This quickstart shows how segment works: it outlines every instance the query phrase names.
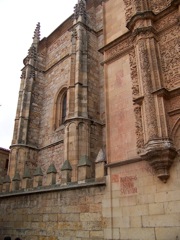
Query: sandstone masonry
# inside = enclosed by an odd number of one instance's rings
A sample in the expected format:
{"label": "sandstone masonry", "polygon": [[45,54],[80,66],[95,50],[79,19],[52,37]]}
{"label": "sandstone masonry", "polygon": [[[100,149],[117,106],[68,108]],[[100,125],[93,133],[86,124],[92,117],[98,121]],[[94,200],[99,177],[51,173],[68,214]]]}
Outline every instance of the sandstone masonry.
{"label": "sandstone masonry", "polygon": [[180,91],[179,56],[178,52],[180,5],[180,0],[144,0],[78,0],[74,10],[74,14],[67,19],[52,33],[46,38],[40,40],[40,23],[37,24],[28,54],[24,60],[12,144],[10,148],[10,163],[7,173],[0,182],[0,240],[9,234],[12,238],[19,237],[23,240],[81,240],[92,239],[150,240],[180,240]]}

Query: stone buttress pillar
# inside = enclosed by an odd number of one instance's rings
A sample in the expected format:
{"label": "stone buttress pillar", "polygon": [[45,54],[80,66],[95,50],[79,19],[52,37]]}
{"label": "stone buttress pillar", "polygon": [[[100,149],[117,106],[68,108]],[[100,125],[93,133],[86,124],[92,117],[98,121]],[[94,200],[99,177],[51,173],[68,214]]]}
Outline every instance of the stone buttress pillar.
{"label": "stone buttress pillar", "polygon": [[33,152],[32,151],[36,152],[36,146],[33,150],[32,142],[30,148],[28,140],[29,126],[30,116],[32,108],[32,103],[33,89],[35,80],[37,73],[37,58],[38,46],[40,38],[40,24],[38,23],[35,30],[32,44],[28,52],[27,56],[24,60],[24,67],[22,70],[21,81],[19,95],[17,108],[15,121],[13,138],[11,148],[10,161],[9,174],[12,179],[17,171],[20,173],[21,177],[24,170],[25,165],[25,161],[27,161],[29,151]]}
{"label": "stone buttress pillar", "polygon": [[[71,30],[72,34],[71,43],[71,68],[70,77],[67,95],[67,112],[65,124],[65,137],[64,141],[65,145],[65,150],[64,159],[69,162],[72,168],[71,175],[71,181],[75,183],[78,179],[78,164],[81,157],[82,157],[79,148],[83,149],[83,155],[89,157],[89,146],[84,146],[84,142],[89,143],[88,129],[87,128],[89,120],[88,119],[88,107],[87,103],[88,93],[87,67],[87,41],[86,18],[86,2],[83,0],[79,0],[75,7],[74,18],[74,22]],[[82,133],[81,129],[82,124],[85,129],[86,138]],[[67,176],[62,178],[64,179],[68,178]],[[63,174],[65,174],[64,169],[63,170]]]}

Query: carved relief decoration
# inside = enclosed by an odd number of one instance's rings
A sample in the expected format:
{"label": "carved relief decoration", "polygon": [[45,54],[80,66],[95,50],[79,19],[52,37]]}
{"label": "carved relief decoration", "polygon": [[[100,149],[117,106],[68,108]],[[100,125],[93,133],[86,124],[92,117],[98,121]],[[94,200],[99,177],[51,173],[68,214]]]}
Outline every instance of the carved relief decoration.
{"label": "carved relief decoration", "polygon": [[71,39],[73,42],[73,39],[77,39],[77,31],[74,27],[71,34]]}
{"label": "carved relief decoration", "polygon": [[172,28],[166,33],[163,34],[160,39],[160,48],[162,60],[162,70],[164,78],[164,86],[169,90],[179,87],[180,83],[180,70],[179,66],[180,58],[180,54],[178,54],[180,50],[179,30],[179,26],[175,26],[177,27]]}
{"label": "carved relief decoration", "polygon": [[22,70],[21,79],[25,79],[26,75],[26,70],[24,69]]}
{"label": "carved relief decoration", "polygon": [[74,10],[74,19],[76,19],[77,20],[79,16],[83,16],[86,20],[86,4],[84,0],[79,0],[77,4],[75,5]]}
{"label": "carved relief decoration", "polygon": [[[129,53],[130,67],[131,71],[132,89],[133,99],[136,99],[140,97],[140,92],[138,78],[137,65],[135,51],[134,49]],[[144,145],[143,127],[142,122],[141,106],[137,105],[136,105],[134,109],[135,117],[136,134],[137,140],[137,152],[140,153]]]}
{"label": "carved relief decoration", "polygon": [[133,43],[132,36],[129,36],[129,37],[124,40],[125,41],[120,41],[118,44],[106,51],[106,60],[108,60],[116,56],[125,52],[131,48],[132,46],[132,41]]}
{"label": "carved relief decoration", "polygon": [[33,59],[35,62],[37,59],[37,51],[35,46],[33,44],[28,51],[27,61],[31,59]]}
{"label": "carved relief decoration", "polygon": [[166,28],[170,26],[176,25],[178,21],[178,11],[175,11],[177,12],[173,12],[172,14],[169,14],[160,19],[157,22],[156,21],[154,25],[157,32],[161,31]]}
{"label": "carved relief decoration", "polygon": [[147,43],[145,42],[149,40],[140,39],[142,40],[139,40],[138,45],[140,66],[141,76],[144,93],[144,100],[146,120],[147,131],[148,135],[148,139],[158,138],[157,137],[157,126],[156,115],[154,99],[151,93],[152,91],[151,73],[150,69],[151,69],[149,60],[148,56],[149,56],[147,48]]}
{"label": "carved relief decoration", "polygon": [[138,80],[137,65],[136,61],[135,50],[133,49],[129,54],[130,66],[131,72],[132,86],[132,90],[133,98],[135,99],[139,97],[140,93]]}
{"label": "carved relief decoration", "polygon": [[149,1],[150,9],[156,14],[162,11],[168,7],[170,5],[171,1],[172,0],[151,0]]}
{"label": "carved relief decoration", "polygon": [[126,22],[129,22],[131,18],[135,13],[133,6],[133,0],[124,0],[124,2],[126,10],[125,14],[126,18]]}
{"label": "carved relief decoration", "polygon": [[144,141],[143,130],[142,121],[141,106],[137,106],[134,108],[135,118],[136,122],[135,123],[136,128],[137,144],[137,153],[141,153],[142,149],[144,146]]}

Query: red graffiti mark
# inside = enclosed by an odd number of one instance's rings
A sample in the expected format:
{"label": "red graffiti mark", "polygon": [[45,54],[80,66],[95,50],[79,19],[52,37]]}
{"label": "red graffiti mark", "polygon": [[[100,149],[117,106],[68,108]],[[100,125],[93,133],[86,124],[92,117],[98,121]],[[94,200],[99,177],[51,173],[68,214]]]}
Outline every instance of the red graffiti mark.
{"label": "red graffiti mark", "polygon": [[119,175],[112,175],[112,183],[118,183],[119,181]]}
{"label": "red graffiti mark", "polygon": [[132,194],[137,193],[137,189],[134,185],[135,181],[137,180],[137,176],[128,176],[124,177],[121,177],[120,180],[121,190],[121,194]]}
{"label": "red graffiti mark", "polygon": [[122,71],[120,71],[116,73],[116,78],[115,85],[120,87],[121,85],[122,87],[123,79],[124,75]]}

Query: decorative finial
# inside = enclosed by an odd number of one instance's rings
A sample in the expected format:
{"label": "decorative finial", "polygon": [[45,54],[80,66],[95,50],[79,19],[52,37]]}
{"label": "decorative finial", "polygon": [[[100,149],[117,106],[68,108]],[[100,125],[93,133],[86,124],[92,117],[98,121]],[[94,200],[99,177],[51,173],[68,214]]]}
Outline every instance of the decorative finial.
{"label": "decorative finial", "polygon": [[76,20],[80,17],[78,16],[82,16],[85,20],[86,18],[86,4],[85,0],[78,0],[78,3],[75,5],[74,10],[74,19]]}
{"label": "decorative finial", "polygon": [[33,38],[34,42],[38,42],[40,39],[40,23],[38,22],[36,26],[36,29],[35,29]]}

